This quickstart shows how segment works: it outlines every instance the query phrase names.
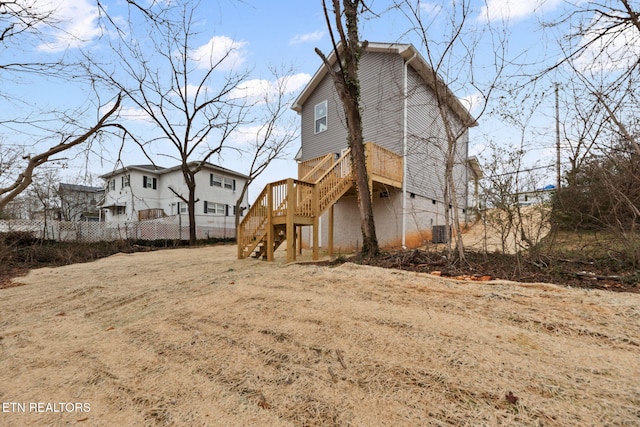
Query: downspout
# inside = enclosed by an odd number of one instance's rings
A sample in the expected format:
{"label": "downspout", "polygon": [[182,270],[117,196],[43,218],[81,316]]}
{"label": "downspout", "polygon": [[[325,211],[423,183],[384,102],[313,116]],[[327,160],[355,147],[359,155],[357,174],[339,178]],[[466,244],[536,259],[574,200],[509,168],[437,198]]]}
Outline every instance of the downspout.
{"label": "downspout", "polygon": [[407,192],[407,160],[408,116],[408,64],[415,59],[417,55],[415,51],[413,55],[409,60],[405,61],[403,73],[403,143],[403,173],[402,196],[402,248],[406,250],[406,230],[407,198],[406,196]]}

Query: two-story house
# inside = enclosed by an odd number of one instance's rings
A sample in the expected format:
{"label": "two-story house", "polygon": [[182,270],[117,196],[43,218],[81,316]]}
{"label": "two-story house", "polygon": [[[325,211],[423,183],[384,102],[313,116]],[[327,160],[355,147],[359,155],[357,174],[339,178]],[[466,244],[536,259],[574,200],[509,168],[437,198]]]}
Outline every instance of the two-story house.
{"label": "two-story house", "polygon": [[[455,148],[454,174],[460,217],[465,218],[468,195],[468,128],[478,125],[475,120],[413,46],[409,44],[369,43],[362,55],[359,70],[364,139],[367,143],[367,167],[377,235],[381,246],[419,246],[431,238],[434,227],[445,225],[445,210],[452,207],[444,205],[445,164],[448,142],[441,111],[445,111],[447,119],[458,136]],[[294,248],[299,251],[304,241],[314,247],[314,258],[320,246],[335,249],[352,250],[361,245],[360,219],[350,165],[350,152],[342,104],[326,67],[322,65],[291,107],[301,115],[301,148],[296,158],[299,163],[298,178],[283,188],[283,183],[273,183],[258,198],[239,230],[239,257],[248,256],[251,252],[271,258],[273,249],[282,241],[287,241],[288,260],[296,259]],[[328,61],[335,66],[336,56],[331,54]],[[444,102],[439,109],[437,93]]]}
{"label": "two-story house", "polygon": [[83,185],[64,183],[60,183],[58,187],[57,194],[60,199],[60,206],[57,217],[61,220],[68,221],[86,221],[93,222],[102,220],[99,210],[97,206],[102,197],[104,192],[103,188]]}
{"label": "two-story house", "polygon": [[[183,177],[180,166],[167,168],[150,165],[131,165],[100,176],[105,180],[104,198],[100,204],[106,222],[127,222],[158,218],[175,215],[188,215],[188,205],[178,196],[188,197],[188,190]],[[230,228],[234,227],[235,205],[241,190],[247,179],[245,175],[207,162],[196,176],[196,200],[195,207],[196,225],[218,225],[227,224]],[[248,206],[247,195],[241,205],[245,210]]]}

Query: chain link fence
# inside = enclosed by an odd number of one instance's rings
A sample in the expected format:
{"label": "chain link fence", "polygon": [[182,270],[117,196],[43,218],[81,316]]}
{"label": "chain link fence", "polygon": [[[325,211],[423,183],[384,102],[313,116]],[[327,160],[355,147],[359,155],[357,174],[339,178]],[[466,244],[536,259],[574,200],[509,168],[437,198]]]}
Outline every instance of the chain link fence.
{"label": "chain link fence", "polygon": [[[36,238],[64,242],[88,242],[126,240],[188,240],[190,236],[187,215],[175,215],[162,218],[131,222],[78,222],[47,220],[0,220],[0,232],[29,232]],[[233,217],[207,217],[196,218],[196,239],[205,240],[214,238],[225,239],[234,239],[236,235]]]}

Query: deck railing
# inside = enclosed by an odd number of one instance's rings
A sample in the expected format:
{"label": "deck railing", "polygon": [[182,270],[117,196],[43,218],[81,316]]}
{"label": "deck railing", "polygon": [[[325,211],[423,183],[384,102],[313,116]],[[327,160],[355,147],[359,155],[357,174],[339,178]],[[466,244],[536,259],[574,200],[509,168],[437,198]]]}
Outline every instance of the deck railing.
{"label": "deck railing", "polygon": [[384,178],[401,183],[403,179],[403,160],[402,156],[371,142],[365,143],[366,151],[367,171],[370,176],[375,176]]}

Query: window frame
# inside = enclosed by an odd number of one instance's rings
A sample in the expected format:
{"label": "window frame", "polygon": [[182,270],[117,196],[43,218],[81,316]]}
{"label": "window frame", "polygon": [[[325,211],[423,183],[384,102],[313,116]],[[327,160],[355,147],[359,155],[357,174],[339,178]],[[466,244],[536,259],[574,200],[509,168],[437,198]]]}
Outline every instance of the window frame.
{"label": "window frame", "polygon": [[214,173],[210,174],[210,186],[215,187],[224,188],[224,178],[222,175],[212,174]]}
{"label": "window frame", "polygon": [[143,188],[147,188],[155,190],[157,190],[157,178],[155,177],[151,177],[144,175],[143,176]]}
{"label": "window frame", "polygon": [[204,204],[204,214],[210,215],[221,216],[228,216],[228,205],[220,203],[208,201],[205,200],[203,204]]}
{"label": "window frame", "polygon": [[[326,99],[314,106],[314,134],[318,134],[324,132],[328,129],[328,103]],[[324,114],[319,116],[318,112],[319,107],[324,107]],[[319,125],[324,124],[324,129],[319,129]],[[323,119],[323,123],[322,122]]]}

